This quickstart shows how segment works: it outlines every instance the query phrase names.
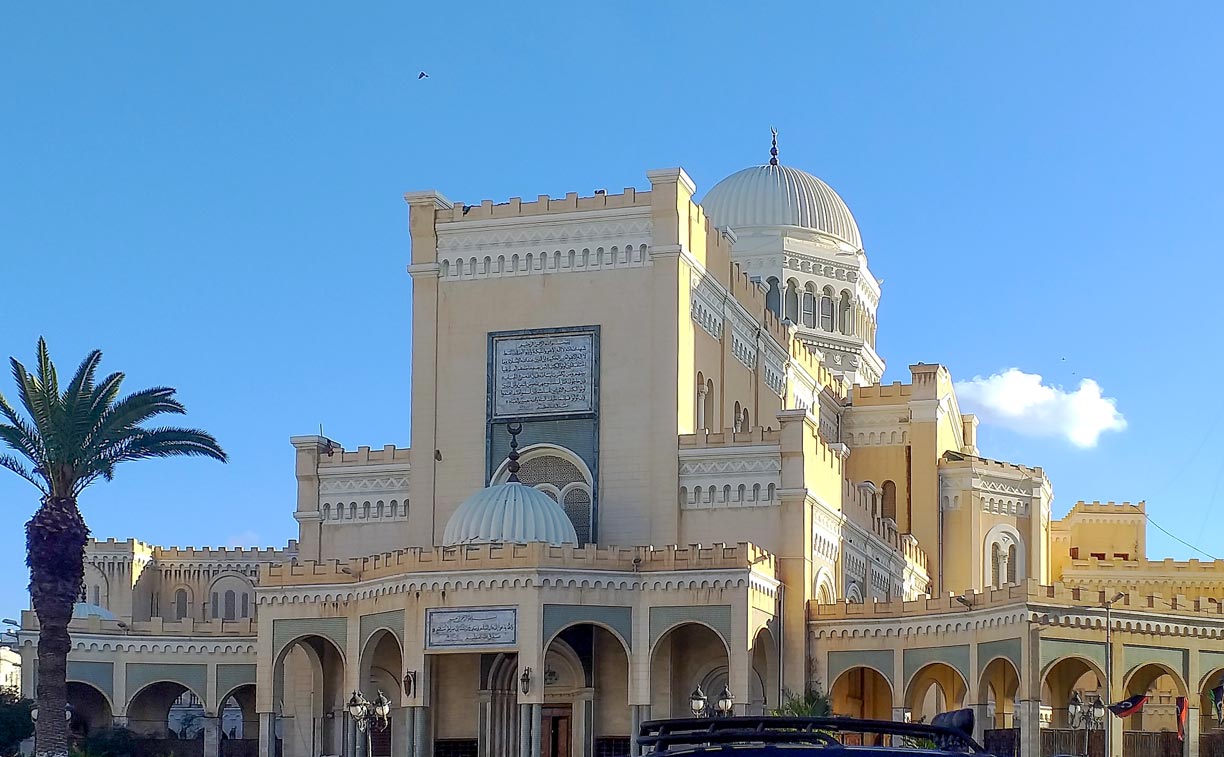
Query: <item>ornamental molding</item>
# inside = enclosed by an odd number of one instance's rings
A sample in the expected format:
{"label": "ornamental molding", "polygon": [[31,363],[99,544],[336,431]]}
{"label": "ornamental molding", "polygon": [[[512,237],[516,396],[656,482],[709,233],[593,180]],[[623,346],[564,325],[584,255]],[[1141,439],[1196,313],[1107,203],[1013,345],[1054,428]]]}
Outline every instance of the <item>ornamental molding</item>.
{"label": "ornamental molding", "polygon": [[[175,655],[200,655],[206,658],[225,655],[224,662],[254,661],[257,649],[256,637],[208,638],[194,637],[165,637],[107,634],[84,634],[75,631],[72,635],[72,652],[79,653],[109,652],[144,653]],[[21,643],[23,647],[35,648],[37,641],[37,633],[23,634]]]}
{"label": "ornamental molding", "polygon": [[697,459],[690,458],[681,451],[679,475],[684,476],[718,475],[733,474],[778,474],[782,468],[780,454],[776,448],[749,447],[750,453],[705,455]]}
{"label": "ornamental molding", "polygon": [[406,473],[399,475],[369,476],[353,475],[340,475],[321,477],[319,487],[320,495],[355,493],[408,493],[410,478]]}
{"label": "ornamental molding", "polygon": [[[468,591],[500,593],[509,590],[531,590],[541,592],[533,601],[550,603],[549,591],[596,590],[677,592],[686,598],[691,590],[722,591],[764,587],[774,583],[774,594],[781,584],[768,576],[748,569],[720,570],[654,571],[647,573],[612,571],[522,568],[518,569],[480,570],[427,573],[383,578],[365,583],[344,585],[326,584],[300,586],[292,588],[270,587],[257,589],[257,606],[355,602],[417,592]],[[506,597],[491,597],[489,603],[506,604]]]}

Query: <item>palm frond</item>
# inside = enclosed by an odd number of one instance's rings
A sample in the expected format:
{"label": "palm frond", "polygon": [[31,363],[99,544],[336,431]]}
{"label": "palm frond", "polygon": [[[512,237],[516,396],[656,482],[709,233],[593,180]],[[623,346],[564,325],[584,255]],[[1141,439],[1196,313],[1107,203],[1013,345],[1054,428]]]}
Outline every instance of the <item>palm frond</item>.
{"label": "palm frond", "polygon": [[4,454],[0,454],[0,468],[5,468],[15,473],[28,481],[38,488],[45,495],[49,493],[45,483],[41,480],[16,457],[11,455]]}
{"label": "palm frond", "polygon": [[24,420],[18,417],[16,425],[0,424],[0,442],[27,458],[37,471],[45,467],[46,457],[45,450],[42,446],[41,439]]}
{"label": "palm frond", "polygon": [[92,350],[81,363],[68,387],[64,391],[62,402],[66,415],[73,421],[73,435],[75,443],[81,443],[91,428],[88,422],[86,412],[89,407],[95,384],[95,375],[102,356],[101,350]]}
{"label": "palm frond", "polygon": [[[0,395],[0,416],[10,423],[0,422],[0,443],[19,454],[0,457],[0,466],[36,484],[46,495],[75,497],[96,478],[112,479],[117,464],[133,460],[179,456],[202,456],[226,462],[227,456],[213,436],[200,430],[174,427],[147,428],[141,425],[162,414],[179,415],[187,412],[170,387],[153,387],[119,398],[124,373],[112,373],[99,382],[95,381],[102,354],[92,350],[79,365],[67,387],[60,393],[57,373],[44,339],[39,339],[36,372],[30,372],[16,357],[10,360],[17,389],[17,407]],[[29,465],[20,460],[19,455],[29,459]]]}
{"label": "palm frond", "polygon": [[174,398],[175,390],[167,387],[156,387],[136,392],[125,397],[110,407],[92,432],[92,436],[103,442],[117,439],[140,424],[160,414],[173,414],[180,415],[186,413],[185,407]]}

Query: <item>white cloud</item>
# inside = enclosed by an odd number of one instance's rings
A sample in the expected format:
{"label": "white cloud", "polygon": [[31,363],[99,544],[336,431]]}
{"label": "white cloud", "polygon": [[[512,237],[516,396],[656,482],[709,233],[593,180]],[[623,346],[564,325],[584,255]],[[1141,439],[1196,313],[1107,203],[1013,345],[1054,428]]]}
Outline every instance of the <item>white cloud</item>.
{"label": "white cloud", "polygon": [[1100,385],[1092,379],[1083,378],[1075,391],[1044,384],[1042,376],[1024,372],[1016,368],[1009,368],[1001,373],[957,383],[956,388],[963,409],[977,413],[985,423],[995,423],[1029,436],[1062,436],[1077,447],[1086,448],[1096,447],[1101,433],[1124,430],[1128,424],[1117,408],[1115,398],[1103,397]]}
{"label": "white cloud", "polygon": [[227,541],[227,546],[231,548],[260,546],[260,536],[256,533],[250,530],[241,532],[230,537]]}

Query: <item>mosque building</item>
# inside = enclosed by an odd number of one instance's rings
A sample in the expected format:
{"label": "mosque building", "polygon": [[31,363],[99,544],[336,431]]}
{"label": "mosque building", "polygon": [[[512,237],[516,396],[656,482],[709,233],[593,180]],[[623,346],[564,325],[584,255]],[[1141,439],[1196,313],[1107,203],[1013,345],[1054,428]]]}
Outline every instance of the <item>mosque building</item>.
{"label": "mosque building", "polygon": [[[731,174],[703,195],[682,168],[648,170],[649,189],[458,205],[436,191],[410,192],[412,319],[411,447],[349,448],[319,435],[293,436],[298,537],[284,549],[162,548],[133,539],[90,542],[68,671],[75,733],[122,725],[150,738],[171,738],[172,710],[190,700],[201,707],[202,739],[183,739],[175,754],[277,757],[620,757],[639,753],[631,738],[646,719],[703,713],[767,714],[790,694],[824,690],[838,715],[917,720],[954,707],[974,707],[979,737],[1024,757],[1049,754],[1055,735],[1076,738],[1069,702],[1151,697],[1135,716],[1105,718],[1110,754],[1197,755],[1219,727],[1211,693],[1224,672],[1224,564],[1147,559],[1145,504],[1078,502],[1063,519],[1052,518],[1053,485],[1041,468],[990,459],[977,446],[978,419],[960,411],[950,372],[936,362],[910,365],[908,382],[881,383],[886,361],[875,349],[881,291],[851,210],[827,183],[777,160],[776,143],[769,162]],[[37,619],[27,610],[19,634],[24,690],[34,693]],[[385,718],[354,705],[354,692],[388,701]],[[1187,713],[1181,740],[1176,736],[1179,700]]]}

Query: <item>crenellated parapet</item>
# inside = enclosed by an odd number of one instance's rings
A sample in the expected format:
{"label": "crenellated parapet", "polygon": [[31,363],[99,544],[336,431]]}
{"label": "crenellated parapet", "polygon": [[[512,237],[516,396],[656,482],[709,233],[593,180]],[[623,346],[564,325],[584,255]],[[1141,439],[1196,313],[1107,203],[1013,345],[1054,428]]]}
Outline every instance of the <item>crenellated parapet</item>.
{"label": "crenellated parapet", "polygon": [[[1094,589],[1067,586],[1062,583],[1044,585],[1030,579],[1019,583],[978,593],[973,592],[921,598],[913,601],[899,601],[860,603],[809,604],[809,619],[814,622],[839,622],[904,617],[925,617],[935,615],[964,615],[969,612],[1002,608],[1019,604],[1028,604],[1048,615],[1050,606],[1103,611],[1105,603],[1118,593],[1117,587]],[[1170,615],[1224,619],[1224,602],[1215,597],[1191,598],[1181,595],[1171,597],[1157,593],[1125,594],[1112,604],[1114,614],[1123,616],[1130,612],[1160,613]]]}
{"label": "crenellated parapet", "polygon": [[655,547],[574,546],[552,546],[541,543],[516,545],[487,544],[452,547],[412,548],[344,561],[306,561],[267,565],[260,575],[260,589],[301,585],[344,584],[419,573],[450,573],[468,570],[487,571],[534,569],[553,569],[645,572],[668,571],[747,569],[770,576],[776,575],[776,560],[772,554],[749,542],[732,545],[722,544]]}

